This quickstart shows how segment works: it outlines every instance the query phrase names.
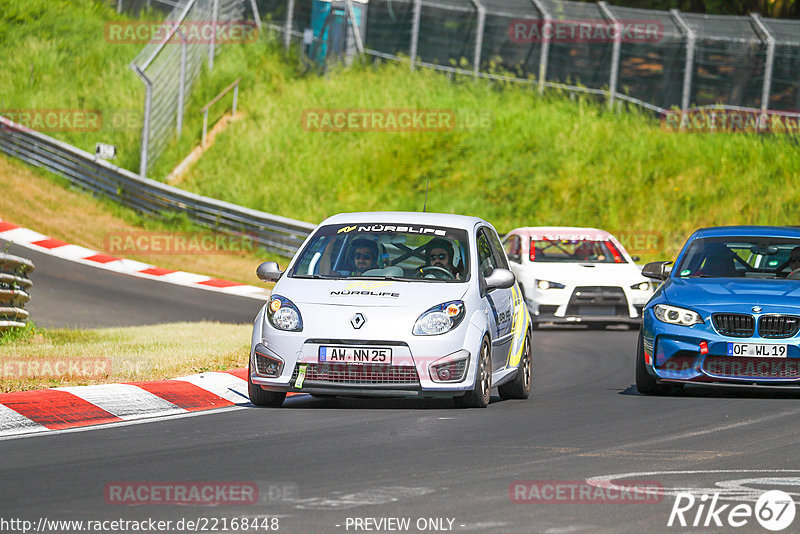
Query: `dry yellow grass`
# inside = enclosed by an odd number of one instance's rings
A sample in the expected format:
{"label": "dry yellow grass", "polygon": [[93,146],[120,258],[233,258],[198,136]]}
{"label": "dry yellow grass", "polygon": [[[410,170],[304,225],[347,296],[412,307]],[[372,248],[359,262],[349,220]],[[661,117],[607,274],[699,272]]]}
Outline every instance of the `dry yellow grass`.
{"label": "dry yellow grass", "polygon": [[0,365],[0,393],[52,387],[166,379],[207,371],[218,371],[247,366],[251,325],[236,325],[207,322],[194,323],[174,323],[148,326],[89,330],[41,330],[29,328],[27,333],[0,341],[0,351],[3,355]]}
{"label": "dry yellow grass", "polygon": [[69,188],[63,181],[55,177],[45,176],[4,155],[0,155],[0,218],[7,221],[36,231],[54,238],[116,256],[120,256],[152,264],[160,267],[191,272],[253,285],[262,284],[255,276],[255,270],[260,261],[275,260],[285,267],[287,260],[268,254],[259,254],[224,251],[211,254],[174,254],[134,252],[127,248],[122,251],[109,249],[110,237],[131,233],[153,235],[155,239],[163,239],[164,234],[174,234],[166,224],[148,223],[147,229],[127,221],[137,219],[134,214],[93,197],[86,193]]}

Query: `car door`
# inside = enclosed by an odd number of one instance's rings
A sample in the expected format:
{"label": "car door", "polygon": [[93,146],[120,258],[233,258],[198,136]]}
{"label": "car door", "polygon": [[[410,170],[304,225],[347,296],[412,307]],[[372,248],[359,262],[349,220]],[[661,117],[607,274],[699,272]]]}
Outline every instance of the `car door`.
{"label": "car door", "polygon": [[[492,348],[492,368],[493,372],[503,369],[506,365],[513,336],[513,306],[512,289],[495,289],[483,295],[487,307]],[[490,275],[497,268],[508,269],[508,264],[498,237],[491,228],[484,226],[478,229],[476,242],[478,251],[479,273],[484,278]]]}

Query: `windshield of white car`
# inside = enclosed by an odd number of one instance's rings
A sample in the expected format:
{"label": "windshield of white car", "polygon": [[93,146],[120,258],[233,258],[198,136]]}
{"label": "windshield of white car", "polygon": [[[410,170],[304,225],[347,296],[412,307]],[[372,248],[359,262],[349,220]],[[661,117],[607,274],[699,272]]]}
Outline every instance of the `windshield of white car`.
{"label": "windshield of white car", "polygon": [[530,245],[530,260],[534,262],[585,263],[611,263],[623,264],[628,262],[616,246],[609,240],[599,240],[565,237],[561,238],[553,237],[552,238],[532,239]]}
{"label": "windshield of white car", "polygon": [[469,279],[469,257],[467,232],[461,229],[411,224],[360,223],[345,225],[329,225],[319,228],[298,255],[289,273],[291,278],[443,282],[463,283]]}
{"label": "windshield of white car", "polygon": [[767,237],[738,237],[702,238],[692,241],[681,262],[673,272],[680,278],[741,278],[781,280],[787,279],[800,281],[800,239],[773,238]]}

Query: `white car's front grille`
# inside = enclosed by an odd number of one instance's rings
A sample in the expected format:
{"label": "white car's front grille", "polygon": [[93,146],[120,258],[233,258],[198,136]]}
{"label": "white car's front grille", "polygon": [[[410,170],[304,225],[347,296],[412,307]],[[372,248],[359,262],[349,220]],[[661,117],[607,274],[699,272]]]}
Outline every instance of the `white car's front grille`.
{"label": "white car's front grille", "polygon": [[568,304],[566,315],[589,316],[629,316],[628,302],[621,287],[607,286],[580,286],[575,288]]}
{"label": "white car's front grille", "polygon": [[292,384],[298,377],[300,366],[305,366],[305,374],[304,383],[312,382],[316,385],[389,385],[419,387],[419,380],[415,366],[396,366],[361,364],[331,364],[310,363],[306,364],[297,364],[292,375]]}

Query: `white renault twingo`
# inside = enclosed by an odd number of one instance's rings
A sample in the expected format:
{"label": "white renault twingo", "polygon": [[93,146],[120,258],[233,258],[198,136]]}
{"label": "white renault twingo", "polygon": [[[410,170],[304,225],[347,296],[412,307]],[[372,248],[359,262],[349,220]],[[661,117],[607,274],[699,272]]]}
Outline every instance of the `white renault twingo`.
{"label": "white renault twingo", "polygon": [[452,397],[458,407],[486,407],[494,386],[502,398],[528,398],[532,385],[531,319],[495,229],[487,221],[474,217],[443,214],[400,212],[371,212],[334,215],[324,221],[313,231],[283,273],[275,262],[265,262],[256,270],[260,280],[277,282],[269,300],[254,321],[248,376],[250,400],[257,406],[280,406],[289,392],[329,396]]}

